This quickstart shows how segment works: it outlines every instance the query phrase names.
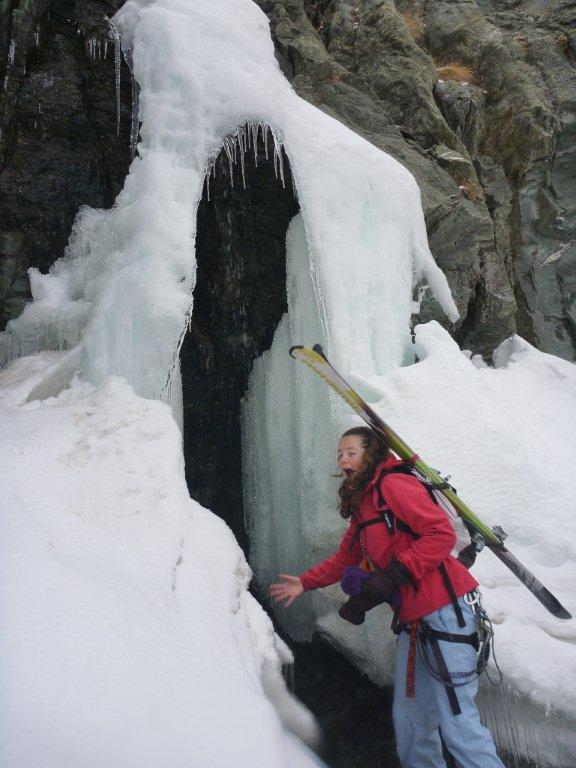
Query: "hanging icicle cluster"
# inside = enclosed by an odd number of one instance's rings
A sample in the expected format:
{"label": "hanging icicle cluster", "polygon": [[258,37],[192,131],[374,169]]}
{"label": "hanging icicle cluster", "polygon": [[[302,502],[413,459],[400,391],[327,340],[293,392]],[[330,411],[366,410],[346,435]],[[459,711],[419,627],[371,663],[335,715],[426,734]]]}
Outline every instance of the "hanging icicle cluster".
{"label": "hanging icicle cluster", "polygon": [[[258,144],[259,138],[263,145],[265,159],[269,160],[271,151],[276,178],[280,178],[283,187],[285,185],[284,168],[282,153],[282,139],[272,128],[263,122],[249,121],[225,138],[220,150],[208,163],[206,174],[207,197],[210,201],[210,176],[216,177],[216,165],[222,151],[224,152],[228,160],[229,173],[231,186],[234,186],[233,170],[239,159],[241,170],[243,188],[246,189],[245,153],[252,151],[255,165],[258,166]],[[270,149],[268,142],[268,133],[270,133],[272,144]]]}

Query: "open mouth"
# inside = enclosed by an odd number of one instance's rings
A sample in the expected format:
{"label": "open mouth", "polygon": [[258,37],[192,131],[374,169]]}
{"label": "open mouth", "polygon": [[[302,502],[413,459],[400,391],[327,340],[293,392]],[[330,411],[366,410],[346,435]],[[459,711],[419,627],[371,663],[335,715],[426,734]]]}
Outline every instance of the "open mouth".
{"label": "open mouth", "polygon": [[348,478],[349,479],[354,475],[355,471],[355,470],[348,468],[344,469],[343,468],[343,472],[347,479]]}

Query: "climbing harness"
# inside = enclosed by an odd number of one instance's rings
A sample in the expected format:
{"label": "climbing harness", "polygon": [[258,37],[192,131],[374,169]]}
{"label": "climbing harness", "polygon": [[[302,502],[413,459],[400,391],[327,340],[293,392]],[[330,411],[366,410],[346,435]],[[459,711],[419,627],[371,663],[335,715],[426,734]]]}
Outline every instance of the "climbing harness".
{"label": "climbing harness", "polygon": [[[467,635],[439,631],[431,627],[423,620],[406,624],[396,624],[396,633],[405,631],[410,635],[408,657],[406,695],[409,699],[414,696],[415,686],[415,654],[417,648],[427,673],[444,685],[453,714],[458,715],[461,711],[457,696],[456,689],[472,682],[485,672],[490,684],[500,685],[503,677],[494,652],[494,632],[492,623],[483,606],[479,590],[474,590],[463,597],[465,601],[475,613],[476,631]],[[478,653],[475,668],[467,671],[451,673],[448,669],[440,644],[442,642],[469,644]],[[499,677],[493,679],[486,668],[491,654]]]}

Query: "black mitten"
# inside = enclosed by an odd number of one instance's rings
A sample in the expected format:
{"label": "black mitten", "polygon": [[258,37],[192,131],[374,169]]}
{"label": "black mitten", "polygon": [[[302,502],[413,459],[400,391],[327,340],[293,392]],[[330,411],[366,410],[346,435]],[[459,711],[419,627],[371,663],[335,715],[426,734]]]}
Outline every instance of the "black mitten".
{"label": "black mitten", "polygon": [[365,613],[382,602],[381,598],[368,595],[363,587],[362,592],[349,598],[347,602],[339,609],[339,615],[344,619],[355,625],[359,625],[363,623],[365,619]]}
{"label": "black mitten", "polygon": [[374,598],[380,597],[380,602],[388,602],[396,591],[404,584],[413,582],[412,576],[407,568],[399,560],[392,560],[386,569],[374,571],[366,580],[363,586],[363,590],[369,595]]}

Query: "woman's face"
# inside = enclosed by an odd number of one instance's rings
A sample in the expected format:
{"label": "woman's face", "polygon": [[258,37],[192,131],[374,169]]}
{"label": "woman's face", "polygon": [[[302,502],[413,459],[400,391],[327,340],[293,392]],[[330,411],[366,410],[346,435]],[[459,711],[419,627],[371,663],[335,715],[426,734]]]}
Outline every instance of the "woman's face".
{"label": "woman's face", "polygon": [[365,450],[362,444],[362,438],[358,435],[344,436],[340,439],[338,447],[338,466],[348,480],[353,477],[354,473],[362,469]]}

